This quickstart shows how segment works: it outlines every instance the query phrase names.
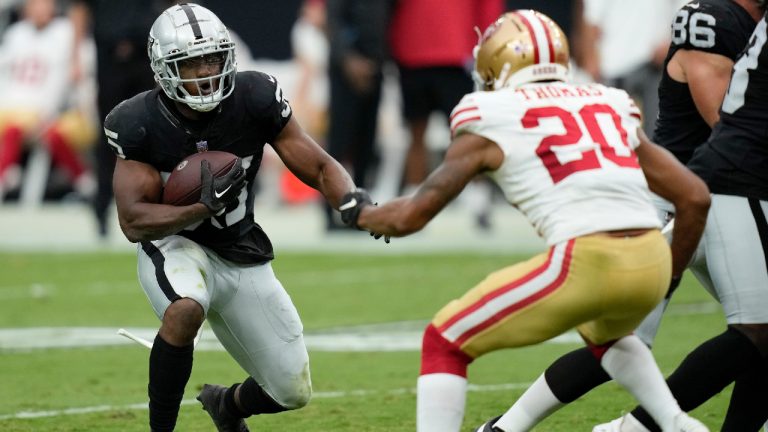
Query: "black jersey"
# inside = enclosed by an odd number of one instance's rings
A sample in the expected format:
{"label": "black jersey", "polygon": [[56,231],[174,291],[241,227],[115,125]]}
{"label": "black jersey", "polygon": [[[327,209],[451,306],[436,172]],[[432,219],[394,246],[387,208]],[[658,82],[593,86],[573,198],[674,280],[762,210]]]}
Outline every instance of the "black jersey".
{"label": "black jersey", "polygon": [[683,163],[687,163],[696,148],[705,142],[711,133],[710,127],[698,112],[687,84],[676,81],[668,75],[667,66],[670,60],[678,50],[693,50],[722,55],[735,61],[744,49],[755,27],[756,23],[745,9],[732,0],[702,0],[686,4],[677,12],[672,25],[672,39],[664,65],[662,78],[659,85],[659,115],[656,120],[653,140],[670,151]]}
{"label": "black jersey", "polygon": [[720,121],[715,127],[709,140],[697,150],[689,163],[689,167],[705,180],[713,193],[742,196],[768,201],[768,24],[766,20],[768,16],[764,16],[757,26],[745,51],[735,64],[730,84],[721,108]]}
{"label": "black jersey", "polygon": [[224,214],[201,221],[177,233],[211,249],[224,258],[237,263],[257,263],[273,259],[273,249],[268,237],[254,220],[253,211],[255,190],[254,179],[261,161],[265,144],[272,143],[290,119],[291,109],[275,79],[268,75],[256,72],[239,72],[233,93],[201,121],[192,121],[182,116],[173,103],[159,88],[140,94],[121,103],[104,119],[107,142],[119,158],[147,163],[156,168],[165,180],[176,165],[184,158],[199,151],[212,150],[226,151],[241,157],[246,171],[246,184],[236,206],[230,205]]}

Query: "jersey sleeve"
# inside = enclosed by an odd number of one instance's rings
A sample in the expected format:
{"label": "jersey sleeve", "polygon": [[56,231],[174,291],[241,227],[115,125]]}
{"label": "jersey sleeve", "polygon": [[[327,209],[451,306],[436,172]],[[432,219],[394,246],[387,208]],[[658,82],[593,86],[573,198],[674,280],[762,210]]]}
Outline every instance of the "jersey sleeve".
{"label": "jersey sleeve", "polygon": [[482,119],[479,102],[479,97],[475,94],[470,94],[463,97],[457,106],[453,110],[449,118],[450,122],[451,136],[455,137],[463,133],[469,132],[474,133],[479,124]]}
{"label": "jersey sleeve", "polygon": [[638,136],[637,130],[642,127],[642,116],[641,111],[631,96],[624,90],[616,88],[606,88],[609,93],[611,104],[618,115],[624,130],[627,132],[627,142],[633,150],[641,144]]}
{"label": "jersey sleeve", "polygon": [[688,3],[678,10],[674,18],[671,28],[672,45],[674,48],[700,51],[722,55],[734,60],[744,48],[748,41],[742,25],[737,18],[734,12],[722,4],[725,2],[714,2],[702,0]]}
{"label": "jersey sleeve", "polygon": [[[503,142],[509,133],[510,118],[514,116],[514,110],[510,112],[510,106],[500,104],[496,92],[479,91],[466,95],[453,110],[450,120],[451,132],[453,138],[465,133],[469,133],[480,136],[497,143]],[[505,101],[511,105],[515,105],[516,96],[511,95],[513,102]]]}
{"label": "jersey sleeve", "polygon": [[113,109],[106,117],[104,121],[104,130],[106,138],[106,143],[117,157],[128,160],[134,160],[142,162],[149,162],[146,140],[146,129],[143,121],[145,116],[137,106],[142,100],[138,96],[122,102]]}
{"label": "jersey sleeve", "polygon": [[242,85],[246,87],[246,106],[250,114],[258,123],[268,143],[273,144],[275,139],[287,124],[292,116],[292,109],[279,84],[273,76],[259,72],[244,72],[241,79],[237,81],[238,86]]}

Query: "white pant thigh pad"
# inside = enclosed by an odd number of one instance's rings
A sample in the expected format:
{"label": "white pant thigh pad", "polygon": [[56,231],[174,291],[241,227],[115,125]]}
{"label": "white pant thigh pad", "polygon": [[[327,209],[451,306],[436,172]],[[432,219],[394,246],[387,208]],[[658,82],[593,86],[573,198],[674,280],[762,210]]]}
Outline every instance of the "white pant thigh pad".
{"label": "white pant thigh pad", "polygon": [[180,236],[170,236],[160,240],[142,243],[138,247],[138,275],[140,283],[146,294],[158,318],[162,318],[165,311],[171,302],[179,298],[191,298],[200,304],[207,314],[210,303],[210,295],[209,291],[210,281],[208,275],[212,274],[211,262],[204,249],[195,242]]}
{"label": "white pant thigh pad", "polygon": [[303,327],[297,311],[290,297],[274,274],[269,263],[239,268],[239,282],[231,296],[217,297],[218,293],[214,296],[208,317],[208,322],[221,343],[245,371],[256,380],[275,401],[287,408],[297,408],[306,404],[311,394],[311,385],[308,356],[302,335]]}
{"label": "white pant thigh pad", "polygon": [[729,324],[768,323],[768,270],[766,266],[766,250],[768,246],[765,230],[768,223],[765,218],[768,213],[768,202],[751,201],[743,197],[714,194],[703,238],[707,267],[717,295],[723,306]]}

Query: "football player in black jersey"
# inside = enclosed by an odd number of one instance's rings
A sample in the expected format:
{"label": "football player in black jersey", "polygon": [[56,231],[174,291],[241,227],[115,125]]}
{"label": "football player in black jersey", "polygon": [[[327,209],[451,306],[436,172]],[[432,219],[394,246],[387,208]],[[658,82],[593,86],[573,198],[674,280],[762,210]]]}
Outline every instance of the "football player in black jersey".
{"label": "football player in black jersey", "polygon": [[[301,180],[320,191],[336,209],[343,195],[356,188],[348,173],[301,130],[275,78],[258,72],[235,72],[234,43],[224,25],[211,11],[192,3],[169,7],[157,19],[149,32],[149,55],[158,87],[120,103],[105,119],[107,142],[118,156],[113,182],[120,225],[127,239],[138,244],[138,274],[143,289],[161,323],[149,357],[149,420],[152,431],[173,431],[192,366],[193,341],[205,318],[224,347],[250,376],[242,382],[228,387],[205,384],[198,398],[220,431],[248,431],[244,417],[299,408],[307,404],[311,394],[309,366],[300,318],[288,294],[272,271],[273,248],[267,236],[253,218],[254,182],[266,143],[270,144],[289,169]],[[183,207],[159,204],[164,179],[185,156],[208,150],[227,151],[240,157],[235,168],[222,177],[213,178],[204,162],[200,202]]]}
{"label": "football player in black jersey", "polygon": [[[697,148],[706,141],[720,116],[719,110],[729,83],[734,64],[745,47],[758,20],[762,17],[765,6],[760,0],[702,0],[688,3],[678,11],[672,24],[672,39],[659,88],[660,111],[654,134],[654,141],[666,148],[685,164],[689,161]],[[736,379],[733,400],[722,429],[735,431],[754,430],[759,424],[768,402],[762,395],[766,386],[763,373],[736,375],[742,366],[736,366],[744,357],[756,362],[756,350],[741,334],[730,328],[726,333],[707,342],[692,352],[668,382],[682,408],[688,411],[699,405]],[[556,360],[508,412],[539,419],[582,395],[610,379],[586,348],[571,352]],[[624,418],[596,427],[594,431],[638,431],[659,430],[647,414],[640,407]],[[663,312],[678,281],[673,282],[669,295],[649,316],[637,330],[638,336],[650,346],[655,337]],[[707,266],[715,257],[704,260],[700,252],[690,268],[697,277],[711,292],[713,285]],[[661,219],[669,220],[675,211],[671,204],[657,199]],[[731,289],[732,285],[718,281],[725,291]],[[709,360],[703,368],[707,375],[699,375],[702,362]],[[729,359],[718,361],[725,356]]]}

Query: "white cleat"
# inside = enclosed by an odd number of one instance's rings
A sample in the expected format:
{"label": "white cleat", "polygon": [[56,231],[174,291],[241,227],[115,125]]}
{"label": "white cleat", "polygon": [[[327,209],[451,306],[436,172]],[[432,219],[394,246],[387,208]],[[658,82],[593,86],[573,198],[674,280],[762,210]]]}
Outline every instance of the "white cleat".
{"label": "white cleat", "polygon": [[679,413],[674,419],[672,423],[672,427],[664,432],[709,432],[709,430],[704,424],[697,420],[689,416],[685,413]]}
{"label": "white cleat", "polygon": [[598,425],[593,428],[592,432],[651,432],[630,413],[629,413],[608,423]]}
{"label": "white cleat", "polygon": [[598,425],[593,428],[592,432],[621,432],[621,424],[623,421],[623,417],[621,418],[615,419],[611,422]]}

